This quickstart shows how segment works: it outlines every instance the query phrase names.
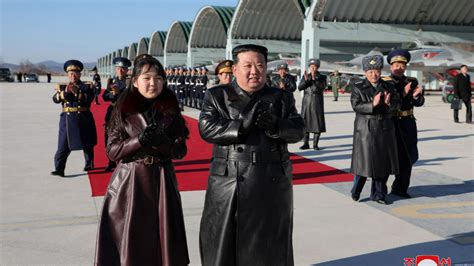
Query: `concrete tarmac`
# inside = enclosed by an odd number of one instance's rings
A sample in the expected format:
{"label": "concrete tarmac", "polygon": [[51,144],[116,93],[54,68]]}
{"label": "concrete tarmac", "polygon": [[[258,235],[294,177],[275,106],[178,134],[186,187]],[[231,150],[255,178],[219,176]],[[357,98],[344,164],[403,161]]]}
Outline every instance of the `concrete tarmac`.
{"label": "concrete tarmac", "polygon": [[[296,265],[404,265],[405,261],[420,255],[436,255],[440,258],[450,258],[452,265],[462,263],[474,265],[474,185],[473,178],[474,138],[473,125],[464,123],[465,109],[461,111],[459,124],[454,123],[449,105],[442,102],[439,95],[427,95],[425,106],[414,109],[418,125],[420,158],[413,170],[411,189],[412,199],[402,199],[391,196],[392,204],[385,206],[367,200],[370,188],[370,182],[365,186],[360,202],[354,202],[350,197],[351,182],[294,186],[294,252]],[[98,217],[102,203],[102,197],[92,198],[87,174],[82,171],[84,160],[82,152],[74,151],[68,159],[66,170],[67,179],[49,175],[54,168],[53,158],[56,150],[60,107],[52,102],[55,83],[47,84],[42,76],[39,83],[0,83],[0,193],[0,265],[89,265],[93,263]],[[354,113],[351,108],[348,94],[341,95],[338,102],[332,101],[332,94],[327,94],[325,98],[327,133],[323,134],[320,141],[321,151],[302,151],[298,149],[301,143],[290,145],[290,151],[342,170],[349,171],[352,146]],[[204,191],[181,192],[185,217],[191,265],[200,265],[198,242],[199,223],[204,202]],[[199,111],[187,108],[183,114],[197,118]],[[302,96],[296,91],[295,96],[299,108]],[[53,81],[65,81],[64,77],[53,77]]]}

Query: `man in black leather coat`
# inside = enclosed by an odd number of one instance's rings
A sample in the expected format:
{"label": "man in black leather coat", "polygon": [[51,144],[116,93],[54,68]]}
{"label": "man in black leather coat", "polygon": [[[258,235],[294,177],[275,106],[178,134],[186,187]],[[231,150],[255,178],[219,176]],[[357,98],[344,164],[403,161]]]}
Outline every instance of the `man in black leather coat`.
{"label": "man in black leather coat", "polygon": [[243,45],[235,47],[232,51],[235,63],[232,68],[235,79],[231,84],[215,86],[206,92],[199,121],[199,128],[202,138],[213,145],[213,155],[200,230],[200,252],[203,265],[293,265],[292,229],[293,215],[292,167],[287,148],[287,143],[296,143],[304,136],[304,121],[297,112],[292,94],[284,90],[269,87],[265,84],[266,78],[267,48],[256,45]]}
{"label": "man in black leather coat", "polygon": [[367,177],[372,177],[372,183],[370,199],[381,204],[387,204],[387,181],[390,174],[399,174],[398,156],[396,138],[395,126],[392,120],[392,114],[400,109],[400,99],[398,94],[392,84],[381,80],[381,70],[383,67],[383,57],[380,55],[370,55],[363,58],[363,69],[366,74],[366,78],[362,81],[355,83],[351,96],[351,105],[356,114],[354,125],[353,147],[351,165],[351,171],[355,177],[353,187],[351,191],[353,201],[358,201]]}

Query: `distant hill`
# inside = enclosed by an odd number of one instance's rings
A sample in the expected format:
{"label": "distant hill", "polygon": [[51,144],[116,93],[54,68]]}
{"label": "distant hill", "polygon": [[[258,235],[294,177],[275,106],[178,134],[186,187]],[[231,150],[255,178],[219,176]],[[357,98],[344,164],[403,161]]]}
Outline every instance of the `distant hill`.
{"label": "distant hill", "polygon": [[[37,63],[27,62],[23,65],[17,64],[13,64],[4,62],[0,62],[0,67],[5,67],[10,68],[12,72],[24,71],[25,72],[41,72],[60,73],[60,74],[64,73],[63,66],[64,62],[60,63],[52,60],[48,60]],[[96,66],[95,61],[90,63],[84,63],[84,67],[89,70]]]}

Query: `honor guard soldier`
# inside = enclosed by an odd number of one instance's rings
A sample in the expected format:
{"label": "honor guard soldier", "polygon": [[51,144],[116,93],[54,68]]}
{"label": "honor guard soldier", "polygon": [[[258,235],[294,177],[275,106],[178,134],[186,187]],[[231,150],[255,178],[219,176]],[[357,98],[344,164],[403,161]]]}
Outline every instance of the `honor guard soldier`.
{"label": "honor guard soldier", "polygon": [[198,96],[198,92],[197,87],[198,89],[199,75],[199,68],[195,67],[193,67],[193,71],[192,73],[193,77],[192,80],[193,84],[191,92],[191,96],[192,100],[191,107],[193,108],[197,108]]}
{"label": "honor guard soldier", "polygon": [[392,187],[391,194],[405,198],[411,198],[407,191],[409,186],[412,167],[418,159],[417,138],[417,129],[416,120],[414,116],[414,107],[423,106],[425,99],[423,95],[423,91],[416,78],[404,76],[407,65],[411,58],[410,53],[406,50],[402,49],[398,49],[390,52],[387,57],[387,61],[390,65],[391,75],[383,79],[388,82],[392,83],[401,99],[401,108],[393,118],[395,125],[398,151],[399,173],[395,177]]}
{"label": "honor guard soldier", "polygon": [[[113,78],[109,78],[107,82],[107,86],[102,96],[104,101],[111,102],[107,110],[105,118],[105,145],[107,145],[107,126],[112,114],[113,109],[120,95],[128,88],[130,84],[130,80],[127,76],[128,69],[131,65],[131,61],[129,59],[122,57],[118,57],[113,59],[113,63],[115,67],[115,75]],[[108,166],[105,169],[106,173],[111,171],[116,167],[116,162],[109,160]]]}
{"label": "honor guard soldier", "polygon": [[294,92],[296,89],[296,81],[294,77],[287,72],[289,72],[288,65],[287,63],[281,63],[283,64],[279,64],[277,69],[278,71],[278,75],[272,75],[271,79],[270,80],[270,86],[286,90],[290,92]]}
{"label": "honor guard soldier", "polygon": [[200,68],[201,74],[199,81],[200,81],[198,91],[199,95],[198,102],[198,108],[201,109],[205,93],[207,89],[208,78],[207,73],[208,69],[204,66],[203,66]]}
{"label": "honor guard soldier", "polygon": [[190,67],[189,84],[189,107],[193,108],[194,101],[194,97],[196,80],[196,71],[194,67]]}
{"label": "honor guard soldier", "polygon": [[63,177],[68,156],[74,150],[83,150],[85,159],[85,164],[84,171],[88,171],[94,168],[93,163],[94,155],[93,148],[97,143],[97,136],[94,118],[90,110],[90,106],[94,98],[94,94],[92,84],[88,83],[83,83],[80,79],[83,68],[83,64],[77,60],[69,60],[64,65],[64,69],[67,74],[70,81],[68,84],[58,84],[56,88],[56,92],[53,96],[53,101],[58,104],[61,104],[63,109],[60,118],[58,141],[58,148],[54,158],[55,164],[55,170],[51,174]]}
{"label": "honor guard soldier", "polygon": [[193,68],[189,67],[187,69],[187,74],[185,78],[185,105],[189,107],[191,107],[191,97],[192,89],[191,84],[192,74],[192,69]]}
{"label": "honor guard soldier", "polygon": [[173,87],[172,82],[173,82],[174,74],[173,67],[171,66],[168,67],[167,76],[167,83],[169,88],[173,91]]}
{"label": "honor guard soldier", "polygon": [[222,84],[222,85],[226,84],[230,84],[233,78],[233,74],[232,70],[233,62],[232,60],[224,60],[217,65],[215,71],[215,75],[217,78],[217,80],[216,84]]}
{"label": "honor guard soldier", "polygon": [[178,66],[178,74],[176,78],[175,77],[175,82],[176,90],[180,108],[182,112],[184,110],[185,92],[185,80],[184,67],[180,66],[179,68]]}
{"label": "honor guard soldier", "polygon": [[92,70],[94,74],[92,78],[93,82],[94,94],[94,99],[96,104],[98,105],[100,104],[98,99],[101,92],[101,78],[99,74],[97,72],[97,67],[94,67]]}
{"label": "honor guard soldier", "polygon": [[176,67],[172,67],[171,72],[170,82],[169,84],[170,88],[176,96],[177,98],[178,96],[178,94],[176,90],[176,80],[178,76],[178,68]]}

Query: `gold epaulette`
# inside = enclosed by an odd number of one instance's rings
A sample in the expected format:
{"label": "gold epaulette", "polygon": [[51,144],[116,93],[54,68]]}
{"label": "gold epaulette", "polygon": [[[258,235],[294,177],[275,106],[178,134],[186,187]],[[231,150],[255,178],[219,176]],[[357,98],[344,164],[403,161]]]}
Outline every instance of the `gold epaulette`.
{"label": "gold epaulette", "polygon": [[384,76],[386,77],[382,77],[382,80],[387,81],[389,81],[393,80],[391,76]]}

